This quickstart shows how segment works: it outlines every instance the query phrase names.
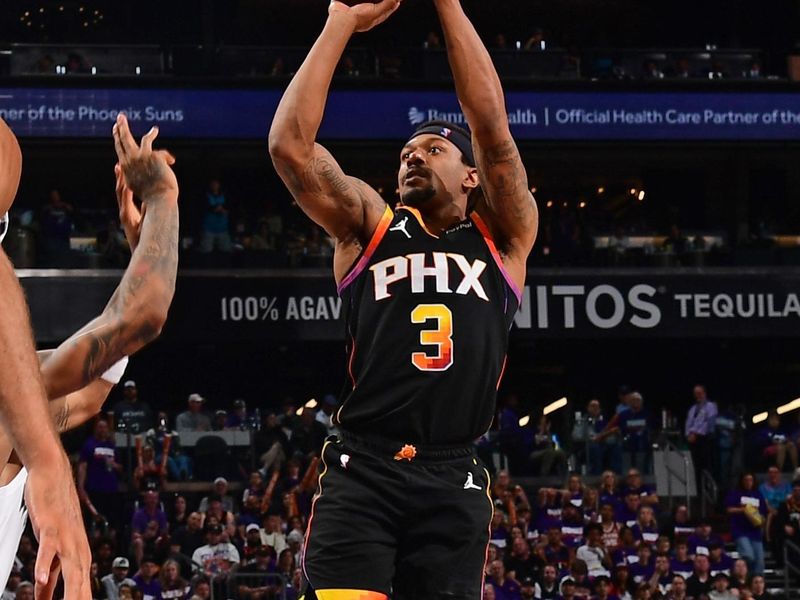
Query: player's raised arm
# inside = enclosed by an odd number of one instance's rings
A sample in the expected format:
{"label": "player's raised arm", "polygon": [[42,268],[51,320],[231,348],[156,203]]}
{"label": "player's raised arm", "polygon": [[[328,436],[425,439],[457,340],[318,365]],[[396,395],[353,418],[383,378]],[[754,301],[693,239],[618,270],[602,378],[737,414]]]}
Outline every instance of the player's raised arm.
{"label": "player's raised arm", "polygon": [[[60,563],[64,573],[67,598],[90,598],[89,578],[90,552],[83,527],[70,467],[50,420],[34,346],[28,311],[21,288],[10,263],[4,252],[0,249],[0,369],[0,424],[11,438],[29,472],[26,490],[27,503],[40,546],[35,569],[37,598],[50,598],[55,582],[51,572]],[[0,119],[0,213],[5,213],[12,202],[18,185],[21,169],[21,153],[14,135]]]}
{"label": "player's raised arm", "polygon": [[506,265],[519,285],[524,281],[526,259],[535,242],[538,225],[538,214],[535,202],[528,188],[527,175],[519,153],[510,131],[501,82],[489,54],[458,0],[434,0],[444,31],[449,60],[454,76],[458,97],[471,130],[481,185],[484,191],[486,206],[478,208],[486,218],[503,252]]}
{"label": "player's raised arm", "polygon": [[385,209],[385,204],[376,191],[362,181],[345,175],[336,161],[327,150],[316,142],[334,72],[353,33],[370,30],[388,18],[400,5],[400,0],[384,0],[379,3],[365,3],[350,7],[336,0],[330,4],[328,19],[322,32],[305,61],[286,90],[275,116],[269,136],[269,151],[277,171],[305,213],[337,240],[337,252],[345,245],[354,246],[368,239],[377,226]]}
{"label": "player's raised arm", "polygon": [[[151,150],[158,129],[151,130],[142,140],[141,147],[137,145],[130,132],[126,118],[121,116],[114,128],[114,138],[119,161],[117,173],[117,190],[121,216],[125,221],[127,237],[133,246],[133,255],[121,282],[101,315],[89,323],[63,343],[41,366],[48,398],[57,398],[85,387],[124,357],[135,352],[158,336],[165,322],[174,293],[178,259],[178,184],[171,166],[175,161],[167,152]],[[136,214],[131,194],[141,199],[143,216]]]}

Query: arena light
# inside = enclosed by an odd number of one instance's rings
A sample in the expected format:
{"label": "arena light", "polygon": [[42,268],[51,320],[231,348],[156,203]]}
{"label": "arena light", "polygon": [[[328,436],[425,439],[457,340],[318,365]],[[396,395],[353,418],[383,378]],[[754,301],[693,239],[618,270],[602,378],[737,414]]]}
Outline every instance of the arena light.
{"label": "arena light", "polygon": [[631,188],[630,190],[630,194],[633,196],[635,196],[637,194],[638,190],[635,188]]}
{"label": "arena light", "polygon": [[528,425],[530,421],[530,416],[526,415],[519,420],[519,425],[520,427],[524,427]]}
{"label": "arena light", "polygon": [[752,420],[753,424],[757,424],[767,420],[768,416],[768,412],[764,411],[753,416]]}
{"label": "arena light", "polygon": [[640,190],[638,194],[638,200],[640,201],[644,201],[645,197],[645,192],[644,190]]}
{"label": "arena light", "polygon": [[546,205],[547,208],[552,208],[554,203],[553,202],[552,200],[551,200],[547,202]]}
{"label": "arena light", "polygon": [[605,192],[605,188],[601,186],[597,188],[597,194],[600,195],[604,194]]}
{"label": "arena light", "polygon": [[311,398],[305,405],[306,408],[312,409],[316,408],[318,404],[316,400],[317,399]]}
{"label": "arena light", "polygon": [[798,398],[777,408],[777,413],[780,415],[787,413],[800,408],[800,398]]}
{"label": "arena light", "polygon": [[303,415],[302,414],[304,409],[305,408],[301,406],[301,407],[296,410],[296,414],[298,417]]}
{"label": "arena light", "polygon": [[555,401],[544,407],[543,411],[543,415],[547,415],[556,411],[564,407],[569,403],[566,397],[563,397]]}

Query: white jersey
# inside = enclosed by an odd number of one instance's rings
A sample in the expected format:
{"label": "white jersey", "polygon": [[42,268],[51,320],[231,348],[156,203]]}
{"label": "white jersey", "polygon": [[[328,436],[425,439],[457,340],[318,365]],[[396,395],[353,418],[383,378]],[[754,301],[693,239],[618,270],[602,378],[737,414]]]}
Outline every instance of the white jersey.
{"label": "white jersey", "polygon": [[28,514],[24,501],[24,490],[28,474],[26,469],[23,467],[12,481],[0,488],[0,536],[0,590],[5,588],[9,576],[15,561],[20,539],[26,527]]}

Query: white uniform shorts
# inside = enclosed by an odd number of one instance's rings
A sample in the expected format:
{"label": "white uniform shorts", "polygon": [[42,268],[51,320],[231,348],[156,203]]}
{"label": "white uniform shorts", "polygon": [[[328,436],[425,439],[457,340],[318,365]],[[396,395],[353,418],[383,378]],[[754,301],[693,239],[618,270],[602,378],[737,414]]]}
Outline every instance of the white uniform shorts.
{"label": "white uniform shorts", "polygon": [[24,501],[24,491],[28,473],[24,466],[14,479],[7,485],[0,488],[0,590],[4,589],[15,561],[20,539],[26,527],[28,514]]}

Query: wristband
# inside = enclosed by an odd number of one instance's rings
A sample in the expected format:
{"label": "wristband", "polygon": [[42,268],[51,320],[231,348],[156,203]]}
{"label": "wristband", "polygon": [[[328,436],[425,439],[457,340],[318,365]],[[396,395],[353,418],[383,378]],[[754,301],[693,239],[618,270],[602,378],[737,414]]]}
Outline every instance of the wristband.
{"label": "wristband", "polygon": [[129,359],[126,355],[101,375],[101,379],[115,385],[119,383],[125,371],[128,364]]}

